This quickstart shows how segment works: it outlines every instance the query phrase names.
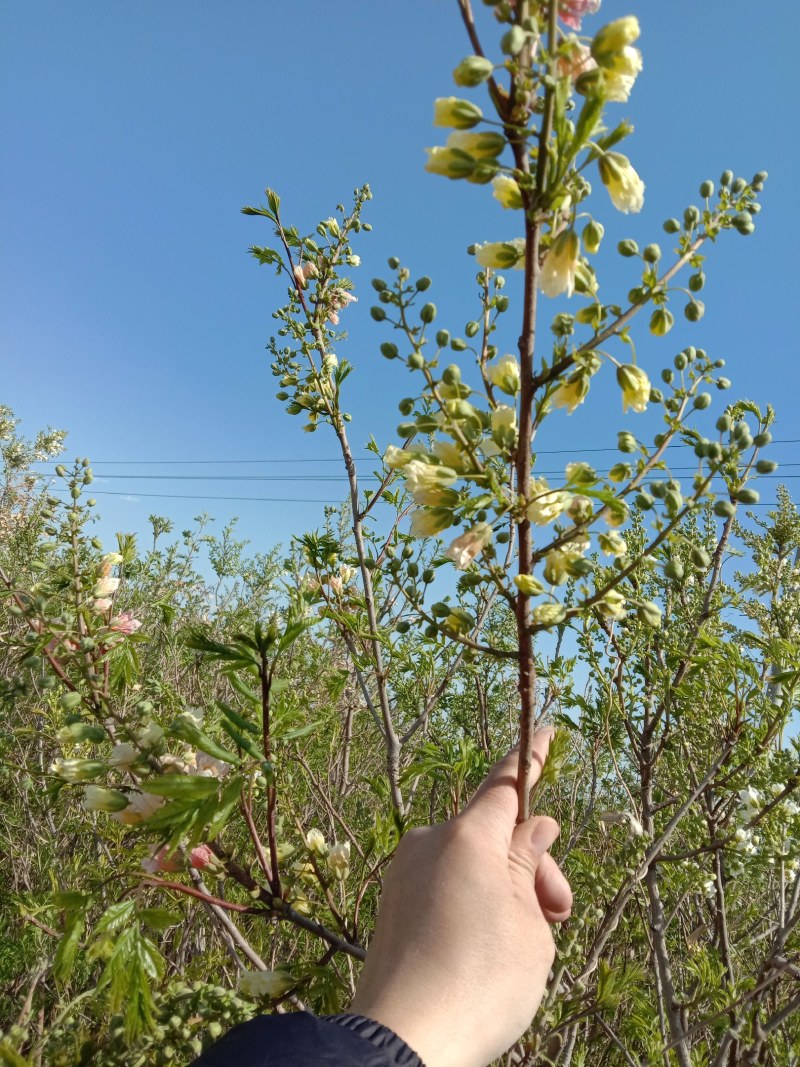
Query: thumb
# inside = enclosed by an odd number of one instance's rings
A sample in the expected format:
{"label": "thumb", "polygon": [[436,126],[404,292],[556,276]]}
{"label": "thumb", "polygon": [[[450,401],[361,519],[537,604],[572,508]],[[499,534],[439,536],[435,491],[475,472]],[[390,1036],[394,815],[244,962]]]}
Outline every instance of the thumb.
{"label": "thumb", "polygon": [[559,823],[549,816],[534,816],[514,827],[509,854],[518,865],[534,877],[542,857],[557,839],[560,832]]}

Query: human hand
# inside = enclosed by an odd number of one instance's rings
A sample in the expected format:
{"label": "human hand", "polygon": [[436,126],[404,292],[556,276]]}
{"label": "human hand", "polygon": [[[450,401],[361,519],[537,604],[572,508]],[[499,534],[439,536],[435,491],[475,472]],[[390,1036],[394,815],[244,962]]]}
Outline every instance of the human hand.
{"label": "human hand", "polygon": [[[448,823],[410,830],[402,839],[385,878],[377,923],[351,1009],[388,1027],[406,1041],[428,1067],[483,1067],[502,1053],[527,1029],[543,995],[556,950],[549,924],[569,918],[573,893],[549,851],[560,830],[553,818],[535,816],[517,826],[517,750],[495,765],[466,809]],[[533,785],[540,775],[553,732],[540,730],[533,737]]]}

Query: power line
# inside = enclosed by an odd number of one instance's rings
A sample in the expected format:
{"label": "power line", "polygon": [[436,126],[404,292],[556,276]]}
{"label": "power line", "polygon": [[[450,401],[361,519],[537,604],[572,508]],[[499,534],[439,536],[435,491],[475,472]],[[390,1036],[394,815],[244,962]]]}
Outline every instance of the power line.
{"label": "power line", "polygon": [[[168,493],[143,493],[136,491],[129,493],[98,490],[93,491],[93,495],[110,495],[124,497],[130,499],[151,498],[207,500],[232,501],[240,501],[294,503],[307,503],[335,505],[340,504],[342,500],[310,498],[276,498],[204,495]],[[66,489],[55,489],[56,492],[67,493]]]}
{"label": "power line", "polygon": [[[316,458],[302,457],[286,459],[280,458],[258,459],[215,459],[199,460],[195,459],[179,460],[170,459],[136,460],[92,460],[92,467],[99,464],[108,465],[218,465],[253,464],[306,463],[342,463],[341,457],[325,456]],[[551,449],[533,450],[537,456],[548,455],[574,454],[575,448]],[[617,446],[579,448],[581,454],[609,452],[618,452]],[[800,438],[795,439],[773,439],[770,445],[800,444]],[[366,459],[371,456],[377,460],[381,458],[372,453],[364,453],[354,458]],[[668,445],[669,449],[687,447],[680,443]],[[49,459],[35,462],[50,462]]]}

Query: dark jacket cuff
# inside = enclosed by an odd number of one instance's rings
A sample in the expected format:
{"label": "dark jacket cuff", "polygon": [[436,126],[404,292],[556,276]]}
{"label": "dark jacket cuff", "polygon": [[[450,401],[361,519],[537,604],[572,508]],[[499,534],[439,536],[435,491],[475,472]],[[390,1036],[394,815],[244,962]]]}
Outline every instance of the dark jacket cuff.
{"label": "dark jacket cuff", "polygon": [[341,1013],[336,1015],[321,1017],[327,1021],[346,1028],[364,1038],[387,1055],[387,1067],[424,1067],[422,1060],[398,1035],[385,1026],[363,1016],[350,1013]]}

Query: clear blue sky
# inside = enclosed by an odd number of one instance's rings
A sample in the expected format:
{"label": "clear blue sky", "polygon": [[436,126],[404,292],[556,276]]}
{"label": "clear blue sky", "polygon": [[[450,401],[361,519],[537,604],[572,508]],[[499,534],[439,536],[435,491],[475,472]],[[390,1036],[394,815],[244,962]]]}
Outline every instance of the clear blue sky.
{"label": "clear blue sky", "polygon": [[[110,460],[312,459],[337,454],[327,434],[305,435],[277,401],[264,347],[284,288],[245,254],[249,243],[269,240],[265,224],[238,214],[241,204],[259,201],[267,183],[281,192],[287,219],[308,230],[365,180],[376,194],[367,214],[375,229],[361,241],[362,268],[354,274],[360,299],[342,317],[351,339],[338,350],[358,368],[350,389],[354,447],[374,433],[382,445],[394,440],[397,400],[408,392],[407,372],[376,352],[386,333],[369,318],[371,276],[386,273],[385,257],[396,253],[417,273],[431,274],[442,324],[459,333],[472,315],[474,262],[463,254],[468,243],[514,236],[513,218],[491,200],[490,190],[425,175],[423,150],[447,134],[431,127],[432,100],[453,93],[450,70],[469,51],[453,0],[407,0],[403,3],[157,0],[27,0],[0,8],[0,123],[4,160],[0,180],[3,244],[0,283],[0,401],[14,406],[29,433],[48,423],[69,430],[69,454],[93,457],[105,539],[116,529],[143,531],[150,511],[173,517],[179,528],[204,509],[222,520],[239,513],[242,530],[259,550],[319,523],[323,505],[147,498],[150,493],[338,499],[340,484],[297,481],[297,476],[336,472],[333,464],[198,467],[112,466]],[[606,223],[610,246],[622,235],[669,244],[659,224],[697,198],[697,184],[729,167],[748,177],[763,167],[770,172],[755,236],[726,234],[709,256],[705,320],[656,342],[639,330],[639,361],[654,370],[689,340],[727,359],[734,394],[777,405],[779,438],[800,437],[795,414],[800,374],[793,338],[796,219],[796,45],[800,23],[796,6],[769,0],[756,10],[749,0],[604,1],[602,16],[585,24],[590,32],[612,17],[635,12],[641,20],[645,67],[629,104],[613,108],[638,126],[626,147],[648,187],[641,216],[615,216],[596,181],[596,216]],[[619,427],[641,428],[621,416],[618,391],[609,382],[583,411],[553,418],[541,448],[612,446]],[[610,254],[601,289],[605,300],[622,299],[633,282],[632,264]],[[153,481],[167,473],[290,475],[287,482]],[[774,447],[787,475],[800,472],[800,443]],[[139,480],[103,480],[111,474],[142,474]],[[775,482],[763,481],[763,499],[773,499]]]}

